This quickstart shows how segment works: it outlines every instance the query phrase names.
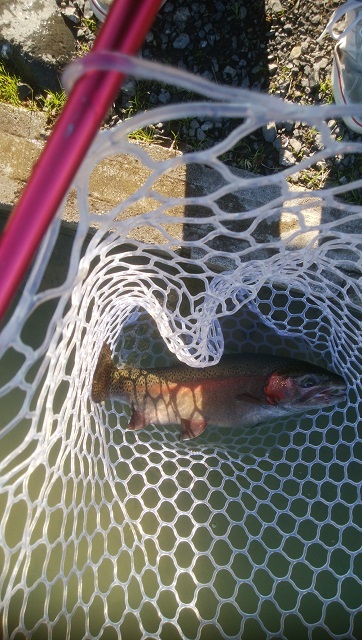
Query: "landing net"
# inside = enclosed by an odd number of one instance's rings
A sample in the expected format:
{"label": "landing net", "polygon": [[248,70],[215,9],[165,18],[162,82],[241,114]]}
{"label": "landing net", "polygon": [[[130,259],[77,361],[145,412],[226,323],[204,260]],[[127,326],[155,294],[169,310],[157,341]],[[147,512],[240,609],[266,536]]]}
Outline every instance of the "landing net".
{"label": "landing net", "polygon": [[[203,96],[199,101],[156,108],[99,134],[75,179],[68,201],[79,209],[78,225],[62,224],[60,211],[45,238],[25,285],[0,336],[1,506],[0,580],[4,638],[145,639],[299,639],[360,638],[362,626],[361,481],[362,444],[359,440],[361,396],[361,206],[351,200],[362,186],[362,179],[306,190],[297,186],[306,172],[361,155],[362,142],[337,140],[333,132],[341,107],[299,107],[267,96],[215,85],[187,74],[119,56],[101,55],[71,69],[71,75],[112,65],[125,73],[176,85]],[[208,429],[193,441],[179,442],[179,426],[145,428],[137,433],[126,429],[131,409],[115,399],[98,406],[89,396],[100,347],[107,341],[119,365],[165,366],[178,359],[196,368],[217,362],[224,351],[280,354],[307,360],[343,375],[349,390],[347,403],[249,429]],[[296,163],[268,176],[243,173],[223,162],[228,151],[271,122],[300,122],[318,137],[318,149]],[[157,156],[130,134],[156,123],[195,119],[201,122],[235,122],[232,131],[211,148]],[[107,176],[117,171],[126,176],[129,190],[106,207],[98,197],[95,179],[100,174],[107,190]],[[134,166],[142,180],[133,186]]]}

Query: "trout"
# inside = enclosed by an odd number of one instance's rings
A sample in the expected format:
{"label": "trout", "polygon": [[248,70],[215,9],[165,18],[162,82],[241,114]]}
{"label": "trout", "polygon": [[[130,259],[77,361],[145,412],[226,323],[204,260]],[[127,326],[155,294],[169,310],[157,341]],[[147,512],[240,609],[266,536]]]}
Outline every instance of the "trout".
{"label": "trout", "polygon": [[165,368],[141,369],[129,367],[119,368],[113,363],[109,344],[103,343],[95,370],[92,385],[91,396],[94,403],[100,403],[108,398],[116,398],[132,407],[128,429],[138,430],[150,424],[162,425],[181,424],[180,440],[192,439],[201,434],[207,426],[228,427],[250,427],[277,418],[287,418],[293,414],[336,404],[346,399],[346,385],[342,377],[306,362],[282,357],[248,354],[226,355],[221,358],[219,364],[202,368],[193,368],[183,364]]}

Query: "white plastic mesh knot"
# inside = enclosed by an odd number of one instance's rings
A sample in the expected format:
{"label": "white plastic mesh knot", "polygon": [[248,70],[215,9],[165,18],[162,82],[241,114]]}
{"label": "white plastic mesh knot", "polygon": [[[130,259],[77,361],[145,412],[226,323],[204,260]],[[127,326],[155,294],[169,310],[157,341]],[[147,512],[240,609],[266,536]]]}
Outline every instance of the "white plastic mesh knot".
{"label": "white plastic mesh knot", "polygon": [[[73,238],[61,235],[60,214],[48,233],[13,313],[0,335],[1,539],[0,564],[4,638],[162,638],[248,638],[360,638],[362,625],[361,484],[362,447],[359,440],[361,353],[360,329],[361,207],[349,204],[342,194],[362,186],[362,180],[315,191],[290,190],[288,177],[332,156],[362,152],[361,142],[336,142],[327,123],[341,111],[336,107],[301,108],[267,97],[213,85],[199,79],[142,62],[107,56],[108,63],[134,75],[178,83],[215,101],[174,105],[141,114],[114,129],[99,134],[74,183],[80,219]],[[129,408],[116,400],[95,406],[88,393],[102,342],[107,340],[121,363],[163,366],[176,357],[194,367],[217,361],[224,350],[285,354],[327,366],[344,376],[349,386],[349,403],[245,431],[234,429],[210,429],[192,442],[178,442],[178,428],[148,428],[135,433],[126,430]],[[321,150],[273,176],[244,175],[223,164],[219,155],[271,120],[303,122],[321,131]],[[129,133],[149,123],[195,117],[244,119],[227,138],[211,148],[155,161],[146,147],[128,139]],[[107,212],[91,210],[88,194],[91,175],[105,158],[118,155],[144,166],[144,182]],[[184,177],[186,193],[167,197],[164,180]],[[64,246],[70,247],[65,276],[56,265]],[[193,170],[211,187],[191,192]],[[93,62],[102,67],[106,56]]]}

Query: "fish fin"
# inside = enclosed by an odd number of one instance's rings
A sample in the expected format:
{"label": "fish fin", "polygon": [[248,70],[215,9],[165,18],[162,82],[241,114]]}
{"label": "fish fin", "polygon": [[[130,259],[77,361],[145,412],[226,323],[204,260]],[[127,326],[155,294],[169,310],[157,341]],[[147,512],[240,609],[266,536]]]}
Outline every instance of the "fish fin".
{"label": "fish fin", "polygon": [[135,408],[133,404],[132,403],[132,408],[131,417],[127,426],[128,429],[133,430],[139,430],[145,427],[146,426],[146,422],[144,414],[140,411]]}
{"label": "fish fin", "polygon": [[205,419],[198,419],[190,420],[182,418],[181,422],[180,441],[191,439],[198,436],[205,430],[207,425]]}
{"label": "fish fin", "polygon": [[248,403],[249,404],[256,405],[260,405],[261,403],[260,399],[248,394],[238,394],[234,399],[238,402]]}
{"label": "fish fin", "polygon": [[91,397],[94,402],[99,403],[103,401],[109,397],[110,384],[115,366],[112,360],[112,356],[110,346],[106,343],[104,343],[101,348],[98,360],[93,377],[91,393]]}

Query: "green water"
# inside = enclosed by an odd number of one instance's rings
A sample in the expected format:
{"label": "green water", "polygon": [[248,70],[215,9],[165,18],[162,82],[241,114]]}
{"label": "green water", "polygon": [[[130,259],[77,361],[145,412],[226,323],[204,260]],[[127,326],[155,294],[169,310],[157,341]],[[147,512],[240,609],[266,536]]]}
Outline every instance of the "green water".
{"label": "green water", "polygon": [[[40,622],[44,616],[53,625],[53,638],[64,638],[68,619],[71,638],[77,638],[82,630],[106,640],[116,638],[118,628],[126,639],[143,637],[186,638],[258,638],[280,637],[297,640],[308,637],[308,627],[315,627],[316,638],[347,636],[361,627],[362,592],[357,578],[362,579],[360,528],[362,520],[358,491],[360,466],[350,462],[352,445],[356,461],[362,455],[352,436],[356,413],[336,410],[331,426],[324,428],[323,416],[315,431],[310,418],[283,427],[263,428],[251,433],[244,451],[233,430],[222,433],[217,430],[189,444],[179,444],[176,426],[165,433],[151,427],[139,433],[125,433],[126,417],[119,421],[120,404],[115,403],[101,425],[90,420],[88,436],[81,439],[76,424],[69,423],[66,433],[75,435],[64,442],[54,437],[39,450],[37,438],[22,447],[31,423],[26,416],[2,439],[1,457],[13,453],[8,470],[21,466],[24,470],[10,481],[18,486],[7,503],[5,491],[1,496],[0,507],[10,559],[1,588],[4,597],[8,584],[13,583],[8,619],[9,628],[33,629],[32,640],[47,638],[47,625]],[[42,342],[52,311],[51,305],[32,317],[22,336],[24,342],[37,346]],[[1,425],[3,429],[19,413],[26,392],[18,387],[1,400]],[[23,362],[23,357],[12,349],[0,360],[0,387],[12,378]],[[57,398],[56,415],[66,401],[66,386]],[[5,561],[3,549],[0,553],[0,567]],[[27,376],[35,376],[39,362]]]}

